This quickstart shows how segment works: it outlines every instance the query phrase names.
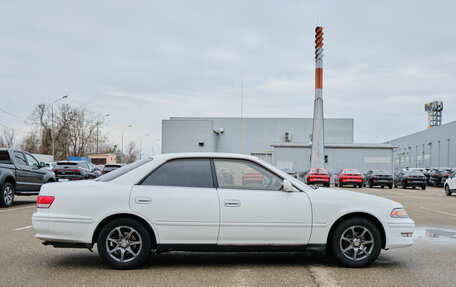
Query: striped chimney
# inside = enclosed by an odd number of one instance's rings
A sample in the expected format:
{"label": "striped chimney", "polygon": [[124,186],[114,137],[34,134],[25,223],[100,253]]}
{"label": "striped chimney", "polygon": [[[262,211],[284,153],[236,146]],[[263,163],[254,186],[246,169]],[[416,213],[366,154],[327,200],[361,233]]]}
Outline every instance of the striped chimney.
{"label": "striped chimney", "polygon": [[324,168],[324,127],[323,104],[323,93],[322,95],[323,84],[323,27],[317,26],[315,30],[316,34],[315,47],[315,89],[314,112],[313,119],[312,140],[311,159],[310,168]]}

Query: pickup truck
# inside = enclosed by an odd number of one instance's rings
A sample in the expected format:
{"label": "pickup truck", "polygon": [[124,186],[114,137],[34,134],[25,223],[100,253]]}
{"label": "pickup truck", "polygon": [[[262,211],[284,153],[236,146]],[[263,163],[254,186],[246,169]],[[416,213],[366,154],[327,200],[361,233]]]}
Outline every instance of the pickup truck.
{"label": "pickup truck", "polygon": [[55,174],[46,168],[44,162],[39,162],[29,153],[24,151],[4,148],[0,148],[0,184],[1,188],[0,195],[0,207],[8,207],[12,205],[14,200],[14,195],[36,195],[40,192],[41,185],[51,182],[55,182]]}

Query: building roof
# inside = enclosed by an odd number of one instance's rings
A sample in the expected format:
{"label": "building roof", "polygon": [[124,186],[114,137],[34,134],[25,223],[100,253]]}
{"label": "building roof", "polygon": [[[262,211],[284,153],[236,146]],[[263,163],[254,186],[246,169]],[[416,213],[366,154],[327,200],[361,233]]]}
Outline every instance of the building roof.
{"label": "building roof", "polygon": [[[386,144],[364,143],[355,143],[351,144],[325,144],[325,148],[344,148],[351,149],[349,148],[356,149],[393,149],[397,147],[398,146],[387,144]],[[311,148],[311,144],[309,143],[286,142],[285,142],[281,142],[283,143],[275,143],[271,144],[272,147],[276,147],[303,148]]]}

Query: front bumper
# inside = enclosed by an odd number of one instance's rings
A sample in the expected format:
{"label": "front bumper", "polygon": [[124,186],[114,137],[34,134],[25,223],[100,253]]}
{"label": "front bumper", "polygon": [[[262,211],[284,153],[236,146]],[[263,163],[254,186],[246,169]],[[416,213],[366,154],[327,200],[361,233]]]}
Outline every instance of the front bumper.
{"label": "front bumper", "polygon": [[413,245],[413,238],[412,236],[414,231],[415,225],[413,220],[408,218],[402,219],[392,220],[384,223],[386,241],[385,245],[385,249],[405,247]]}

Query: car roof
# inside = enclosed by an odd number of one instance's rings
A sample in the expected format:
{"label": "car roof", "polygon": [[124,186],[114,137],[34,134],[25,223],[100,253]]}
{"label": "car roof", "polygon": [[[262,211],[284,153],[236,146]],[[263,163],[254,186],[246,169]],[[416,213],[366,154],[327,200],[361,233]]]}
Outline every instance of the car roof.
{"label": "car roof", "polygon": [[227,153],[205,152],[196,152],[194,153],[175,153],[163,154],[152,156],[149,157],[152,158],[165,160],[168,160],[180,158],[222,158],[243,159],[253,159],[258,160],[258,158],[250,155],[231,153]]}

